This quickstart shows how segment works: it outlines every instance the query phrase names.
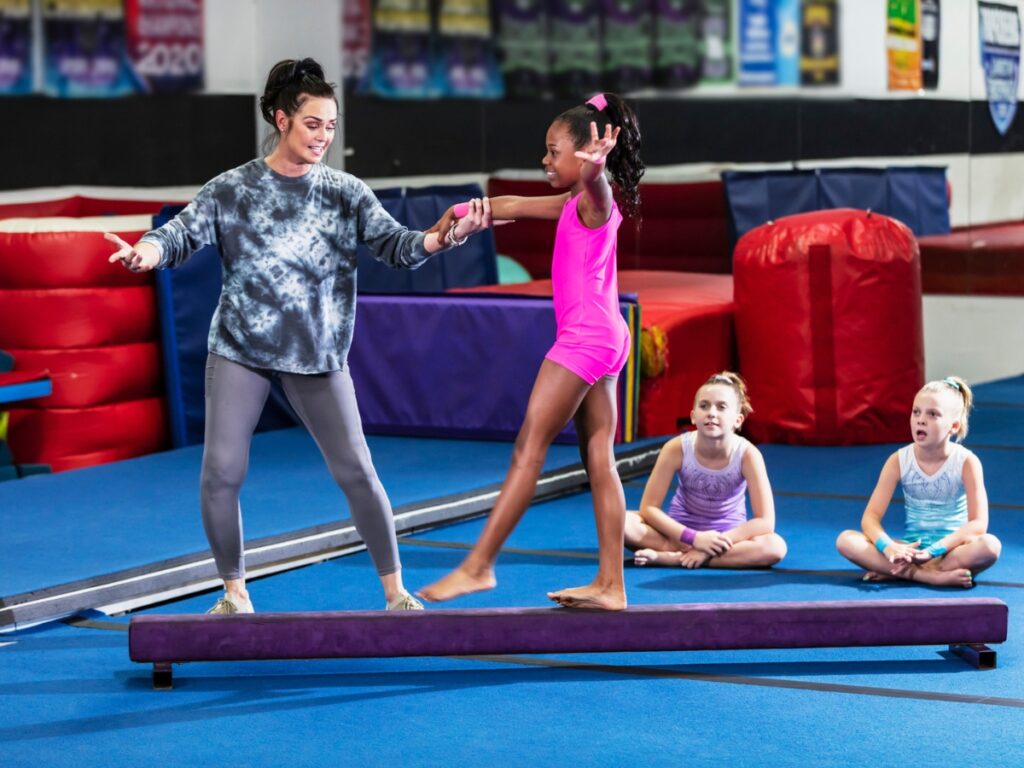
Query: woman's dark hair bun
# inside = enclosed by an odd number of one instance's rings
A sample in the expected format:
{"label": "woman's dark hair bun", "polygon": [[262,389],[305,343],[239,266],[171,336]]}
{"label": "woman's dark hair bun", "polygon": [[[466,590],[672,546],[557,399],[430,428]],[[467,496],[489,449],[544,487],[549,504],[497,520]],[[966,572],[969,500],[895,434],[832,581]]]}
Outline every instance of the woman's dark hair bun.
{"label": "woman's dark hair bun", "polygon": [[300,80],[305,77],[312,77],[321,80],[325,80],[325,74],[320,64],[311,58],[307,58],[294,61],[289,79],[292,80]]}
{"label": "woman's dark hair bun", "polygon": [[264,120],[271,125],[276,127],[275,116],[277,110],[282,109],[289,116],[295,113],[307,96],[337,99],[334,84],[326,82],[324,71],[321,65],[311,57],[298,60],[288,59],[280,61],[272,67],[268,75],[264,92],[260,99],[260,111]]}

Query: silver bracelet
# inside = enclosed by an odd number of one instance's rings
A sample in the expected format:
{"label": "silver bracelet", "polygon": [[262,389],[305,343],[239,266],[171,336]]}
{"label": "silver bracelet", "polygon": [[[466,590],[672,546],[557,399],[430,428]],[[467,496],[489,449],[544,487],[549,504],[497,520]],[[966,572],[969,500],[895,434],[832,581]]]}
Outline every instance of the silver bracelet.
{"label": "silver bracelet", "polygon": [[455,231],[457,226],[457,222],[453,221],[444,239],[446,244],[451,247],[456,247],[464,245],[469,240],[469,235],[464,236],[462,239],[455,239]]}

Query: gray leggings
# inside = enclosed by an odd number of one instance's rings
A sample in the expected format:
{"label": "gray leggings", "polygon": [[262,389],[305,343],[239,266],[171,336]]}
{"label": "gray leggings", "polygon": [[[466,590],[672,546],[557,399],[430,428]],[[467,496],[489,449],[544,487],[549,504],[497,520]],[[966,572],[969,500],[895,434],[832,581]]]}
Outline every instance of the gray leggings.
{"label": "gray leggings", "polygon": [[221,579],[244,579],[245,572],[239,491],[248,468],[250,441],[269,394],[272,376],[279,375],[287,398],[318,445],[333,477],[347,497],[350,513],[380,575],[395,573],[400,567],[391,505],[374,469],[357,408],[352,380],[348,369],[315,375],[279,374],[249,368],[212,353],[207,359],[205,440],[201,477],[201,506],[204,527]]}

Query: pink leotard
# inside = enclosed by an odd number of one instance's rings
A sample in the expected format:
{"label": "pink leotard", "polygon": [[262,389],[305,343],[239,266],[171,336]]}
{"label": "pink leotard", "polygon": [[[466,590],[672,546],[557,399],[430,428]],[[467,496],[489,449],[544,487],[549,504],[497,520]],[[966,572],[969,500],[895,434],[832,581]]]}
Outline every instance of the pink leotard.
{"label": "pink leotard", "polygon": [[623,218],[613,201],[610,218],[598,229],[587,228],[579,219],[577,207],[581,194],[567,199],[558,222],[552,264],[552,288],[557,327],[557,337],[546,358],[568,369],[592,385],[603,376],[618,374],[628,358],[630,342],[628,327],[620,312],[616,270],[617,232]]}

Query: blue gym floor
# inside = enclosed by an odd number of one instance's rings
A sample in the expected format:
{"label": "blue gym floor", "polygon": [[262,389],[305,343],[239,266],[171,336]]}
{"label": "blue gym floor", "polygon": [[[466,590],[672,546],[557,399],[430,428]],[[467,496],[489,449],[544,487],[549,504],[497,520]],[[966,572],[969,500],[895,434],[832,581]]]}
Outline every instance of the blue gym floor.
{"label": "blue gym floor", "polygon": [[[176,667],[174,691],[152,691],[149,667],[127,660],[127,617],[90,616],[74,625],[58,623],[0,636],[0,764],[7,766],[269,765],[512,766],[660,764],[750,766],[887,766],[936,763],[1020,765],[1024,760],[1024,656],[1020,643],[1024,611],[1024,480],[1020,473],[1024,437],[1024,377],[980,386],[968,444],[982,458],[992,508],[990,530],[1004,542],[1002,558],[969,593],[903,584],[864,584],[832,547],[838,531],[856,525],[889,447],[817,448],[762,446],[777,499],[778,529],[790,545],[788,557],[769,572],[626,568],[631,603],[717,602],[955,596],[995,596],[1010,605],[1009,641],[998,647],[999,669],[981,673],[937,647],[579,655],[490,659],[392,659],[190,664]],[[0,487],[0,513],[5,521],[3,581],[30,587],[65,581],[101,564],[92,553],[112,546],[145,549],[117,562],[116,567],[202,547],[194,503],[195,456],[182,451],[175,469],[153,457],[54,477],[84,507],[98,538],[67,541],[62,563],[17,553],[38,537],[60,538],[61,527],[46,509],[17,520],[3,510],[10,495]],[[595,537],[589,496],[582,494],[534,506],[510,539],[499,566],[497,590],[453,603],[457,606],[547,606],[546,590],[588,582],[595,568]],[[258,611],[379,609],[382,597],[366,552],[254,581],[249,585]],[[413,450],[446,467],[465,461],[465,488],[493,483],[511,446],[408,440],[373,447],[379,469],[395,503],[458,491],[429,472],[389,474],[388,463]],[[456,565],[483,525],[475,520],[417,534],[401,543],[406,580],[411,588],[427,583]],[[288,465],[246,487],[254,506],[261,483],[315,523],[336,500],[334,489],[313,468]],[[103,510],[89,499],[113,482],[126,503],[160,506],[175,497],[182,539],[151,542],[144,509],[130,531],[105,529]],[[215,598],[210,593],[150,609],[155,612],[203,612]],[[288,457],[274,448],[274,440],[302,440],[289,432],[259,438],[267,456]],[[627,500],[635,508],[644,487],[642,479],[626,484]],[[548,466],[575,462],[575,452],[558,447]],[[259,512],[247,510],[247,536],[261,535]],[[903,511],[895,504],[887,521],[892,527]],[[26,479],[5,484],[29,493]],[[484,468],[478,476],[468,469],[479,459]],[[161,522],[156,537],[172,535]]]}

